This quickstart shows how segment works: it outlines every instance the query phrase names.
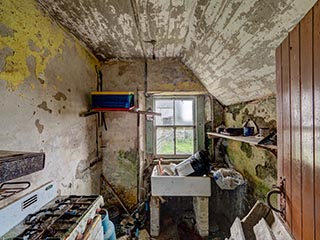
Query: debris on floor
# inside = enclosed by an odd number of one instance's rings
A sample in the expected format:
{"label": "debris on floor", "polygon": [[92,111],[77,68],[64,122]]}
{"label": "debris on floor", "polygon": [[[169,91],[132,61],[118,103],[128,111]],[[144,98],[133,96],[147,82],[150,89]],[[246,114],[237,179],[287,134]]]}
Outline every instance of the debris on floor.
{"label": "debris on floor", "polygon": [[150,236],[147,230],[145,229],[144,229],[139,232],[139,236],[138,239],[141,240],[150,240]]}

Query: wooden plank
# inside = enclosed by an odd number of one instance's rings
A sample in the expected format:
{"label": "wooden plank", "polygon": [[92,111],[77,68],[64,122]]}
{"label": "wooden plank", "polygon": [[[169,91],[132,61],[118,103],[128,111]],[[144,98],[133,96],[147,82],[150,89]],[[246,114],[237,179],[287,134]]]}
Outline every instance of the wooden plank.
{"label": "wooden plank", "polygon": [[313,54],[312,23],[312,12],[311,10],[300,23],[300,43],[301,79],[301,113],[302,133],[302,137],[301,139],[303,146],[301,150],[302,162],[302,187],[303,191],[302,206],[302,239],[306,239],[311,240],[315,238],[314,233],[314,173],[313,154],[314,150],[313,145],[313,106]]}
{"label": "wooden plank", "polygon": [[232,140],[243,142],[253,145],[276,150],[277,149],[277,145],[271,145],[257,144],[264,138],[253,136],[233,136],[222,134],[212,132],[208,132],[207,134],[209,138],[223,138],[227,139]]}
{"label": "wooden plank", "polygon": [[272,211],[267,205],[259,201],[257,201],[248,214],[241,220],[244,233],[246,239],[255,239],[253,229],[254,226],[258,223],[261,218],[264,218],[269,225],[271,226],[274,221],[274,219]]}
{"label": "wooden plank", "polygon": [[283,116],[283,130],[282,128],[283,136],[282,142],[283,146],[283,170],[284,176],[286,180],[286,221],[291,229],[291,205],[292,201],[291,194],[291,138],[291,102],[290,79],[290,68],[289,45],[289,37],[283,41],[282,48],[282,72],[283,92],[282,98],[283,106],[282,112]]}
{"label": "wooden plank", "polygon": [[[277,169],[278,182],[280,182],[280,177],[283,176],[283,144],[282,123],[283,123],[282,116],[282,110],[283,106],[282,99],[282,51],[282,45],[280,45],[276,50],[276,76],[277,96],[277,134],[278,142],[277,140],[278,149],[277,160],[278,158],[277,165]],[[278,206],[280,203],[280,196],[278,200]]]}
{"label": "wooden plank", "polygon": [[301,176],[301,143],[300,139],[301,135],[301,112],[300,83],[300,47],[299,43],[300,39],[300,29],[299,24],[290,34],[290,65],[291,87],[291,126],[292,166],[292,177],[291,175],[292,183],[292,232],[297,240],[302,239],[302,214],[301,212],[302,205]]}
{"label": "wooden plank", "polygon": [[267,223],[264,218],[261,218],[260,220],[253,228],[256,240],[276,240],[276,239],[268,224]]}
{"label": "wooden plank", "polygon": [[101,175],[101,178],[108,186],[114,196],[118,201],[128,215],[129,214],[131,213],[129,212],[128,209],[117,193],[113,187],[110,183],[105,177],[102,173]]}
{"label": "wooden plank", "polygon": [[240,219],[237,217],[233,223],[230,229],[231,236],[230,239],[240,240],[244,240],[246,239],[244,235],[243,228],[242,230],[242,225]]}
{"label": "wooden plank", "polygon": [[290,233],[288,227],[285,222],[281,219],[277,213],[273,212],[272,211],[273,215],[274,221],[271,225],[271,229],[274,234],[275,238],[278,240],[294,240],[294,238]]}
{"label": "wooden plank", "polygon": [[247,143],[254,145],[258,144],[258,143],[261,139],[254,136],[246,136],[248,137],[242,136],[233,136],[222,134],[211,132],[209,132],[207,133],[210,138],[216,138],[214,137],[224,138],[232,140],[239,141]]}
{"label": "wooden plank", "polygon": [[320,7],[320,2],[318,1],[314,7],[314,18],[313,16],[314,21],[313,25],[314,25],[313,31],[314,35],[314,66],[313,64],[314,72],[314,142],[315,140],[314,149],[315,179],[315,209],[314,213],[315,215],[315,229],[316,233],[315,234],[316,238],[314,239],[320,240],[320,66]]}

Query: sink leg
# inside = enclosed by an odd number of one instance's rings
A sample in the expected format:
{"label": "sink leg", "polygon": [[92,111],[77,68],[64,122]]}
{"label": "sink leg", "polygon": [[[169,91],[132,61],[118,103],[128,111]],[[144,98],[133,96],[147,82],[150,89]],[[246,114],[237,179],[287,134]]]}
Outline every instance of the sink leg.
{"label": "sink leg", "polygon": [[209,197],[193,197],[193,201],[194,209],[196,220],[196,225],[199,235],[203,237],[208,236],[209,232]]}
{"label": "sink leg", "polygon": [[154,237],[155,237],[159,236],[160,230],[160,201],[158,197],[151,196],[150,201],[150,235]]}

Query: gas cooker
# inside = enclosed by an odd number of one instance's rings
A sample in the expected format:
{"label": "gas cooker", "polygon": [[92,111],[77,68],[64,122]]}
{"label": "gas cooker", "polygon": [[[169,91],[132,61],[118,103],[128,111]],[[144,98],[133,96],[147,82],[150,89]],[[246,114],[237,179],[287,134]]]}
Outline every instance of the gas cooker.
{"label": "gas cooker", "polygon": [[96,239],[91,237],[86,238],[83,236],[89,236],[88,232],[90,232],[93,225],[97,226],[97,230],[102,238],[103,239],[101,220],[101,216],[97,212],[103,205],[103,199],[100,195],[92,196],[80,196],[73,195],[69,196],[60,196],[56,197],[52,200],[36,211],[28,214],[22,222],[21,222],[0,238],[2,240],[12,239],[15,240],[31,240],[35,239],[58,240],[91,239]]}

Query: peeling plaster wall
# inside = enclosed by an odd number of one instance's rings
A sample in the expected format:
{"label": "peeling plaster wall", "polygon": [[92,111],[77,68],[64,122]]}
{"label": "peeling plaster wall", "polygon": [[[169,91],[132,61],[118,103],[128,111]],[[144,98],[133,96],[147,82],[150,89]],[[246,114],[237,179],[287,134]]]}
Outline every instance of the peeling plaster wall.
{"label": "peeling plaster wall", "polygon": [[[160,61],[148,61],[148,91],[207,91],[193,73],[178,60],[166,60]],[[106,63],[102,68],[103,73],[106,84],[105,84],[104,88],[109,91],[135,91],[138,89],[143,92],[144,88],[144,61],[114,61]]]}
{"label": "peeling plaster wall", "polygon": [[114,58],[114,56],[126,56],[126,58],[131,58],[142,53],[131,7],[130,0],[120,1],[116,0],[98,1],[60,1],[50,0],[46,1],[38,0],[39,3],[58,21],[79,39],[81,39],[92,51],[95,55],[101,59]]}
{"label": "peeling plaster wall", "polygon": [[[272,185],[277,183],[277,161],[276,152],[275,152],[236,141],[228,140],[227,147],[227,152],[231,162],[238,171],[240,171],[249,183],[249,199],[251,200],[251,204],[254,204],[257,199],[265,201],[267,192],[271,189]],[[258,127],[267,127],[276,131],[276,101],[275,96],[267,99],[246,103],[232,105],[225,109],[225,123],[227,127],[242,127],[245,122],[249,119],[252,119],[256,123]]]}
{"label": "peeling plaster wall", "polygon": [[[66,0],[38,0],[41,5],[58,21],[91,49],[96,56],[103,60],[116,58],[121,60],[146,57],[151,59],[154,53],[157,59],[170,58],[179,58],[197,76],[212,95],[225,105],[233,104],[261,98],[275,94],[275,49],[285,38],[289,32],[315,4],[317,0],[284,0],[270,1],[252,0],[248,1],[236,0],[231,1],[219,0],[160,0],[120,0],[94,0],[90,1],[76,0],[72,1]],[[154,50],[150,40],[156,40]]]}
{"label": "peeling plaster wall", "polygon": [[[106,113],[106,119],[108,130],[104,132],[102,137],[103,153],[103,172],[107,179],[113,185],[120,196],[129,207],[134,205],[137,200],[137,196],[139,164],[139,156],[138,115],[125,112],[112,112],[110,111]],[[206,90],[195,76],[180,62],[176,60],[168,60],[164,61],[148,61],[148,91],[170,91],[174,92],[185,91],[195,91],[206,92]],[[128,62],[108,62],[101,67],[104,83],[104,90],[111,91],[131,91],[135,92],[144,90],[144,61],[132,61]],[[112,195],[108,194],[107,188],[104,192],[105,199],[110,200],[109,204],[118,203],[111,199]],[[140,123],[143,127],[144,123],[141,116]],[[140,95],[139,101],[143,101]],[[135,95],[136,100],[139,97]],[[144,104],[139,103],[140,106]]]}
{"label": "peeling plaster wall", "polygon": [[95,117],[80,118],[78,113],[88,108],[87,93],[95,89],[96,80],[95,66],[100,63],[72,36],[65,33],[60,26],[52,22],[48,16],[44,14],[35,1],[31,0],[5,0],[0,2],[0,90],[1,94],[0,111],[0,148],[4,150],[30,151],[37,152],[42,151],[46,153],[45,169],[17,180],[31,180],[33,189],[48,181],[55,180],[57,184],[58,192],[62,194],[84,194],[99,193],[99,175],[100,167],[96,166],[90,167],[90,163],[96,161],[96,146],[95,139],[96,125]]}
{"label": "peeling plaster wall", "polygon": [[185,41],[182,57],[183,61],[199,78],[211,94],[212,94],[221,102],[225,105],[233,104],[261,98],[275,94],[275,48],[281,43],[288,33],[302,18],[311,8],[315,4],[316,0],[301,0],[261,1],[217,1],[206,0],[202,1],[197,1],[194,13],[190,20],[189,31]]}

